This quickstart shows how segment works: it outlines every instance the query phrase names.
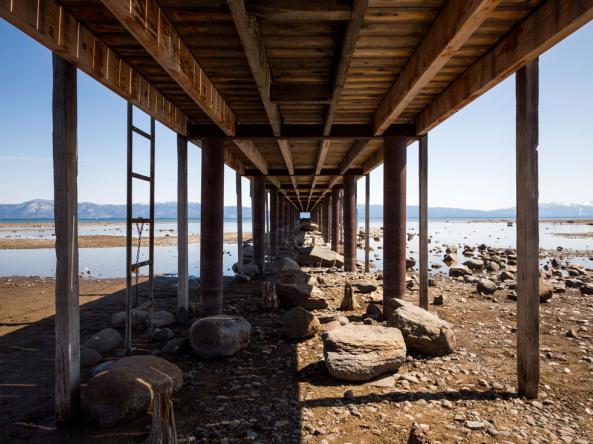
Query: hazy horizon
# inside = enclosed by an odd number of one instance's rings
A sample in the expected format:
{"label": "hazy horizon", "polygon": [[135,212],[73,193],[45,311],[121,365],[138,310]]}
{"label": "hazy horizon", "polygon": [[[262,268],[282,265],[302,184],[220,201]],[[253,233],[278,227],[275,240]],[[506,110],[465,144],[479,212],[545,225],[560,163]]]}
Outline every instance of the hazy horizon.
{"label": "hazy horizon", "polygon": [[[429,206],[486,210],[515,207],[515,84],[512,76],[434,129],[429,136]],[[575,203],[593,201],[593,176],[590,172],[593,161],[593,146],[587,133],[593,114],[593,57],[584,57],[593,41],[593,25],[591,22],[540,57],[540,141],[539,152],[540,202]],[[18,203],[39,198],[52,200],[53,196],[51,105],[51,52],[4,21],[0,20],[0,55],[6,62],[0,72],[0,95],[4,98],[0,113],[3,135],[0,142],[0,202]],[[78,128],[79,162],[78,191],[79,201],[103,204],[125,204],[126,185],[126,101],[83,73],[78,73]],[[177,171],[176,135],[157,122],[156,165],[156,201],[176,201]],[[418,144],[412,144],[408,151],[407,204],[418,205]],[[200,201],[200,149],[190,144],[189,155],[189,201]],[[383,168],[379,167],[371,173],[371,204],[383,204]],[[234,171],[225,166],[225,206],[236,204]],[[135,124],[146,129],[149,119],[137,111]],[[249,182],[243,178],[243,203],[249,205]],[[135,202],[147,201],[147,188],[135,194]],[[364,179],[359,184],[358,203],[364,203]]]}

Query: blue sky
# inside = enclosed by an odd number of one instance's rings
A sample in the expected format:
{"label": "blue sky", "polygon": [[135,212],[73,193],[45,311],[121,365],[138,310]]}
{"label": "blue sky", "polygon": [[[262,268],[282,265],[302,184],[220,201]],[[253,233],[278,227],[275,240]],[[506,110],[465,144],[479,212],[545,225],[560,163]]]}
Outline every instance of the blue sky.
{"label": "blue sky", "polygon": [[[429,205],[484,209],[514,206],[515,197],[515,120],[514,78],[511,77],[433,130],[429,136]],[[540,57],[540,202],[557,202],[568,203],[593,201],[593,127],[593,59],[590,55],[593,42],[593,24],[590,23]],[[4,21],[0,19],[0,59],[5,62],[0,70],[0,203],[16,203],[36,198],[53,199],[51,149],[51,55],[49,51]],[[125,203],[126,140],[126,102],[83,73],[79,73],[79,200],[101,203]],[[157,123],[156,201],[176,200],[176,137],[170,130]],[[190,144],[189,157],[189,201],[200,201],[200,149]],[[408,204],[418,204],[418,149],[415,143],[408,151]],[[371,203],[382,204],[382,166],[371,173]],[[235,204],[235,171],[225,167],[225,205]],[[141,139],[137,146],[139,173],[148,166]],[[148,118],[137,111],[135,124],[148,129]],[[147,189],[135,190],[135,201],[147,201]],[[249,205],[249,182],[243,179],[244,204]],[[359,184],[359,203],[364,199],[364,179]]]}

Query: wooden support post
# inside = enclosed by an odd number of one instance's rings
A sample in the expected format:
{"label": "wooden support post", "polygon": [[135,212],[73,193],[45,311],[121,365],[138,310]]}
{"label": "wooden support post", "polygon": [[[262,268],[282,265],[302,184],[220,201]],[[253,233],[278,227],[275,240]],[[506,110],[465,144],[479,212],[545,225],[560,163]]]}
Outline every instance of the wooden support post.
{"label": "wooden support post", "polygon": [[278,204],[280,199],[278,195],[280,193],[276,190],[272,190],[270,193],[270,256],[278,256],[278,208]]}
{"label": "wooden support post", "polygon": [[224,193],[224,143],[222,139],[202,139],[201,215],[200,268],[200,295],[198,309],[200,316],[208,316],[221,314],[223,307],[223,227],[224,217],[223,213]]}
{"label": "wooden support post", "polygon": [[344,244],[344,222],[343,224],[344,218],[344,190],[340,191],[340,195],[338,207],[339,216],[338,217],[339,228],[338,229],[339,233],[338,234],[339,244],[342,245]]}
{"label": "wooden support post", "polygon": [[333,189],[331,195],[331,250],[338,252],[339,228],[339,213],[338,209],[339,201],[339,189]]}
{"label": "wooden support post", "polygon": [[369,260],[370,248],[370,216],[369,212],[370,210],[369,206],[370,196],[370,175],[367,173],[365,176],[365,213],[365,263],[364,268],[367,273],[370,271],[370,264]]}
{"label": "wooden support post", "polygon": [[269,219],[269,211],[268,192],[264,190],[264,197],[265,207],[264,211],[265,217],[265,243],[267,255],[269,255],[269,248],[270,244],[269,239],[270,226]]}
{"label": "wooden support post", "polygon": [[420,289],[419,296],[419,304],[421,308],[428,310],[428,215],[427,211],[428,207],[427,182],[427,172],[428,136],[424,135],[420,140],[419,145],[419,233],[420,237],[419,248],[419,285]]}
{"label": "wooden support post", "polygon": [[344,199],[343,197],[344,205],[343,214],[344,218],[343,222],[344,226],[344,271],[356,271],[356,227],[357,223],[356,218],[356,183],[355,176],[351,175],[347,175],[343,176],[344,188]]}
{"label": "wooden support post", "polygon": [[254,261],[263,275],[265,260],[265,176],[254,176],[254,182],[252,204],[253,232],[253,241]]}
{"label": "wooden support post", "polygon": [[323,224],[322,235],[326,243],[330,243],[330,230],[329,215],[330,205],[329,198],[327,197],[321,201],[321,205]]}
{"label": "wooden support post", "polygon": [[407,138],[399,136],[386,136],[384,140],[384,255],[383,263],[384,267],[384,277],[383,312],[385,320],[389,318],[393,309],[388,300],[395,298],[403,298],[406,290],[406,172]]}
{"label": "wooden support post", "polygon": [[519,70],[516,75],[516,174],[517,228],[517,365],[519,394],[532,399],[537,398],[540,374],[539,363],[539,249],[538,202],[538,139],[539,73],[538,58]]}
{"label": "wooden support post", "polygon": [[188,310],[189,306],[188,265],[188,198],[187,155],[188,141],[186,137],[179,135],[177,137],[178,159],[177,217],[178,231],[177,241],[178,255],[178,275],[177,306],[177,310]]}
{"label": "wooden support post", "polygon": [[242,177],[240,173],[236,171],[236,188],[237,210],[237,238],[238,260],[238,269],[241,273],[243,266],[243,231],[242,208]]}
{"label": "wooden support post", "polygon": [[284,199],[280,192],[278,192],[277,210],[278,212],[278,228],[279,250],[284,243],[285,239],[286,231],[284,225]]}
{"label": "wooden support post", "polygon": [[290,209],[290,205],[286,199],[283,199],[283,217],[284,215],[283,222],[283,227],[285,234],[285,242],[288,242],[290,240],[291,232],[289,225],[289,221],[290,217],[289,213]]}
{"label": "wooden support post", "polygon": [[55,414],[57,423],[65,423],[77,417],[79,413],[80,391],[80,346],[79,305],[78,250],[77,185],[77,72],[75,66],[54,53],[53,58],[53,149],[55,241],[56,263],[55,298]]}

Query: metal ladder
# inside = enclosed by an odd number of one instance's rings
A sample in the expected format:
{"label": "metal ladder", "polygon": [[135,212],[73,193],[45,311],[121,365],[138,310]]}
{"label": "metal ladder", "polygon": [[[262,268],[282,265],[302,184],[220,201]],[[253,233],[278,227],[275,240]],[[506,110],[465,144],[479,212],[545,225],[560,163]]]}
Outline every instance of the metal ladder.
{"label": "metal ladder", "polygon": [[[127,117],[127,200],[126,223],[126,314],[125,337],[125,354],[129,355],[132,350],[132,328],[133,324],[132,313],[134,308],[138,309],[138,286],[137,281],[133,300],[132,295],[132,286],[133,272],[137,276],[141,267],[149,266],[148,295],[150,333],[152,337],[154,305],[154,224],[155,166],[155,118],[150,119],[150,134],[133,125],[133,105],[128,102]],[[146,176],[133,171],[133,138],[134,132],[150,141],[150,175]],[[133,179],[149,182],[150,188],[149,218],[133,217],[132,211],[133,199]],[[132,262],[135,259],[132,254],[132,227],[134,223],[142,227],[147,223],[149,228],[149,260]],[[141,233],[139,229],[139,239]],[[140,247],[139,241],[138,252]]]}

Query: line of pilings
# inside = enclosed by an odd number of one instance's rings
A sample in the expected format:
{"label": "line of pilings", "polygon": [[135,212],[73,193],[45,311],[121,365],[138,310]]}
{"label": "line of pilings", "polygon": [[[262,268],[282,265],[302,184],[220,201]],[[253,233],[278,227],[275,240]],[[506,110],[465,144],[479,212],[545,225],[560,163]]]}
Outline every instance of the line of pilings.
{"label": "line of pilings", "polygon": [[[80,393],[80,344],[77,222],[77,96],[76,67],[55,54],[53,60],[53,153],[56,248],[55,317],[55,412],[58,423],[70,421],[78,416]],[[537,397],[539,379],[538,200],[538,60],[519,70],[516,80],[517,129],[516,133],[517,235],[517,329],[517,366],[519,393],[530,398]],[[198,311],[201,316],[216,315],[223,312],[224,145],[222,139],[202,139],[200,275]],[[384,317],[388,319],[393,309],[389,300],[404,297],[406,289],[406,171],[408,139],[401,136],[385,136],[384,141],[384,157],[383,188],[384,204],[383,225],[384,229],[383,252]],[[311,210],[311,220],[320,226],[326,242],[336,251],[343,245],[344,269],[350,272],[357,270],[356,255],[357,242],[356,178],[347,174],[343,179],[343,189],[334,191]],[[295,207],[276,189],[270,195],[270,256],[280,255],[291,238],[300,215]],[[428,309],[427,137],[420,140],[420,305]],[[264,176],[253,178],[253,236],[255,263],[265,272],[266,193]],[[180,137],[178,143],[179,242],[187,244],[187,140]],[[178,309],[188,309],[187,248],[182,245],[179,249],[179,276]],[[241,177],[237,174],[239,264],[242,264],[241,207]],[[365,200],[365,226],[368,234],[370,183],[368,179]]]}

